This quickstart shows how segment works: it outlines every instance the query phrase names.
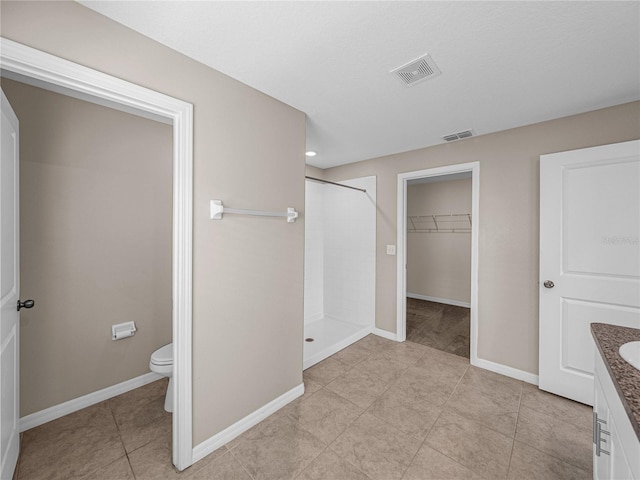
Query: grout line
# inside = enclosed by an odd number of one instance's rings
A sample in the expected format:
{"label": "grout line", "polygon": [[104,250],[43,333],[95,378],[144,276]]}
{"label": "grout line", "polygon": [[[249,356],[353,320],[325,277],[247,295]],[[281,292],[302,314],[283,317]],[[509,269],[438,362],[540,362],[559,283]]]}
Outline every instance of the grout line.
{"label": "grout line", "polygon": [[[529,447],[534,449],[543,454],[551,457],[561,462],[576,468],[583,471],[588,471],[581,466],[574,462],[572,457],[571,461],[551,453],[544,451],[537,447],[523,440],[519,440],[519,442]],[[532,409],[537,414],[552,418],[556,422],[563,422],[577,428],[575,425],[569,422],[565,422],[561,419]],[[515,435],[514,433],[514,445],[515,443]],[[517,424],[516,426],[516,433],[517,431]],[[529,408],[528,406],[524,408]]]}
{"label": "grout line", "polygon": [[243,463],[234,453],[235,452],[232,451],[236,449],[228,449],[226,446],[224,447],[227,448],[227,453],[231,455],[234,459],[241,467],[247,474],[251,479],[251,480],[255,480],[255,478],[247,469]]}
{"label": "grout line", "polygon": [[[418,453],[425,445],[429,448],[433,448],[426,443],[429,436],[440,418],[453,394],[468,371],[471,365],[468,365],[460,377],[454,388],[449,395],[447,399],[443,405],[440,412],[429,429],[427,433],[420,446],[403,472],[401,476],[404,476],[406,472],[411,465],[415,459]],[[435,449],[434,450],[448,458],[467,469],[476,473],[478,473],[468,467],[464,465],[440,451]]]}
{"label": "grout line", "polygon": [[125,455],[127,459],[129,466],[131,472],[133,477],[134,477],[134,480],[136,480],[136,475],[135,473],[129,457],[129,455],[125,450]]}
{"label": "grout line", "polygon": [[511,467],[511,463],[515,446],[516,437],[518,426],[520,411],[522,404],[522,399],[524,392],[524,382],[521,381],[521,388],[516,419],[515,428],[513,434],[513,440],[510,454],[509,459],[507,471],[507,477]]}

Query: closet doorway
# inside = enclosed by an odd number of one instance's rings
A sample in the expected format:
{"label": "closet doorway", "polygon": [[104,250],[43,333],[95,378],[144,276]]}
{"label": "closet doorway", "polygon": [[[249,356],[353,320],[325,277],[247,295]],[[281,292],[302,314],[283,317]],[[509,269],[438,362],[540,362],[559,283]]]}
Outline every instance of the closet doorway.
{"label": "closet doorway", "polygon": [[397,333],[398,341],[408,340],[471,359],[472,364],[477,357],[477,308],[478,182],[479,164],[475,163],[466,164],[398,174],[398,292]]}
{"label": "closet doorway", "polygon": [[470,354],[470,268],[472,215],[471,210],[471,172],[411,179],[407,184],[407,235],[406,239],[407,281],[406,338],[410,341],[468,358]]}

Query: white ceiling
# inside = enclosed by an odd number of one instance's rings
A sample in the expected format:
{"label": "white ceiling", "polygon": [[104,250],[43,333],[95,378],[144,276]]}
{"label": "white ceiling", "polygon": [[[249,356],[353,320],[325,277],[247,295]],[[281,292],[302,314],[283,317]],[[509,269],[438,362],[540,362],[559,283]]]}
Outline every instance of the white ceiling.
{"label": "white ceiling", "polygon": [[[543,2],[309,1],[220,2],[212,1],[80,1],[84,5],[286,103],[307,114],[307,148],[319,154],[306,162],[324,168],[442,143],[442,135],[469,129],[480,135],[640,99],[640,1],[604,2],[587,1]],[[428,52],[443,74],[408,88],[390,71]]]}

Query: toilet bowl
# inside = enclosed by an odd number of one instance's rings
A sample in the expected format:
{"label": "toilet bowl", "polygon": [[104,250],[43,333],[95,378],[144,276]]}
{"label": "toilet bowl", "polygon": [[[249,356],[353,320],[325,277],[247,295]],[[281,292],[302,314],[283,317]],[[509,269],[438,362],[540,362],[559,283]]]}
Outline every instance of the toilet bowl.
{"label": "toilet bowl", "polygon": [[169,378],[169,381],[165,398],[164,409],[171,414],[173,410],[173,345],[174,344],[170,343],[158,349],[152,353],[150,360],[149,367],[151,371],[158,374]]}

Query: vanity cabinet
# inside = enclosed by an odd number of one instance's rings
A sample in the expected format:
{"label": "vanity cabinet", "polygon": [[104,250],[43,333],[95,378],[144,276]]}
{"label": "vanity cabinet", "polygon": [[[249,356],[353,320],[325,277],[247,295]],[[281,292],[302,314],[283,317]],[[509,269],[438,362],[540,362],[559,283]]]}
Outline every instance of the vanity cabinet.
{"label": "vanity cabinet", "polygon": [[607,369],[600,352],[596,349],[595,370],[595,390],[593,412],[593,477],[597,480],[640,480],[640,442]]}

